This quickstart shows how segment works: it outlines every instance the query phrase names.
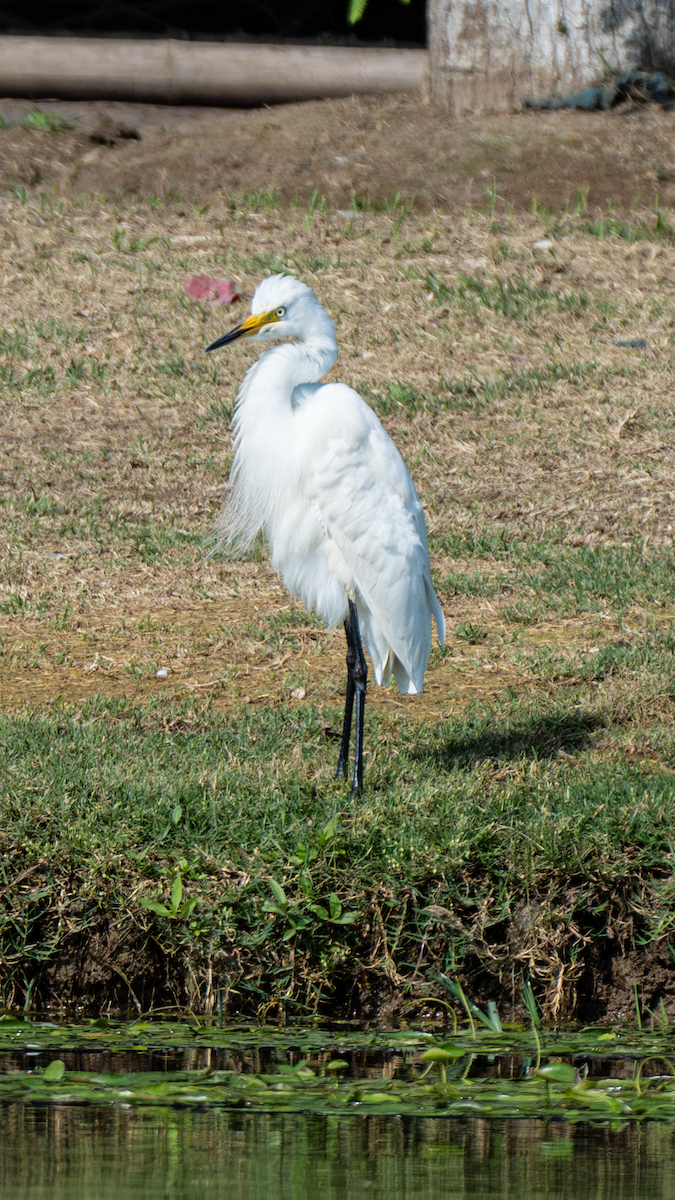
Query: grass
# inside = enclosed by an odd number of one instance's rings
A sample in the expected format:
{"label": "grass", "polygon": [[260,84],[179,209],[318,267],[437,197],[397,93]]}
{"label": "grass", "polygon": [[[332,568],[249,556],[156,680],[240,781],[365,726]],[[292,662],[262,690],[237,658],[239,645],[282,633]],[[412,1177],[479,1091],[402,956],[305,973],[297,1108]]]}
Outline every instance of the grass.
{"label": "grass", "polygon": [[[675,253],[669,218],[636,212],[630,238],[579,205],[553,231],[551,214],[420,214],[398,201],[379,214],[362,203],[357,220],[336,216],[320,194],[285,211],[274,192],[188,204],[176,197],[66,199],[25,190],[3,203],[5,298],[0,323],[0,705],[0,846],[2,853],[1,982],[6,1005],[177,1006],[199,1011],[374,1013],[393,993],[403,1013],[440,1012],[449,1001],[438,979],[444,971],[484,998],[517,1007],[526,978],[544,1011],[556,1020],[584,1008],[594,979],[596,1014],[632,1012],[635,979],[643,1017],[673,1003],[668,974],[673,937],[672,859],[675,660],[672,275]],[[182,283],[189,272],[235,276],[245,297],[265,271],[291,269],[313,286],[336,320],[342,355],[335,375],[356,386],[377,410],[403,452],[426,508],[433,570],[448,622],[448,646],[432,651],[425,696],[416,701],[373,689],[367,717],[367,790],[355,803],[333,778],[344,662],[343,638],[295,606],[269,570],[262,542],[240,563],[210,556],[210,532],[232,458],[228,421],[248,351],[205,357],[200,350],[238,315],[187,302]],[[600,993],[621,952],[626,966]],[[648,348],[616,347],[638,334]]]}
{"label": "grass", "polygon": [[[670,548],[654,552],[636,547],[558,547],[550,543],[500,543],[486,555],[481,568],[463,572],[451,570],[445,585],[457,596],[499,597],[507,603],[503,611],[511,623],[544,620],[552,614],[565,618],[573,618],[585,614],[618,617],[647,606],[673,614],[675,602],[675,562]],[[450,554],[461,538],[437,538],[436,546]],[[517,604],[508,603],[517,596]],[[477,553],[472,562],[480,560]]]}
{"label": "grass", "polygon": [[[50,964],[105,919],[124,927],[130,940],[152,936],[178,961],[187,948],[209,986],[193,1003],[212,1008],[217,990],[240,1001],[268,998],[295,1012],[313,1011],[345,988],[347,979],[381,971],[383,953],[408,1000],[434,989],[436,973],[506,954],[507,929],[523,910],[525,890],[538,907],[537,921],[523,933],[522,950],[538,954],[531,975],[545,985],[561,970],[574,980],[588,939],[600,939],[641,892],[643,941],[668,935],[672,924],[673,735],[668,716],[675,676],[672,640],[635,654],[624,651],[579,663],[527,663],[540,677],[575,683],[566,703],[504,701],[428,727],[375,712],[368,718],[369,792],[353,803],[333,779],[335,751],[329,732],[339,724],[339,711],[328,708],[239,709],[226,720],[209,703],[177,707],[96,702],[83,708],[2,720],[3,855],[7,886],[2,934],[7,1000],[45,986]],[[131,998],[140,990],[147,1007],[149,982],[132,971]],[[629,761],[641,725],[643,753]],[[31,878],[29,893],[12,879]],[[609,901],[604,880],[622,900]],[[64,898],[56,910],[51,897],[63,891]]]}
{"label": "grass", "polygon": [[478,313],[481,305],[490,311],[515,321],[530,320],[536,315],[553,311],[573,315],[588,308],[590,299],[585,292],[563,291],[552,291],[549,287],[534,286],[522,276],[486,281],[459,273],[457,277],[457,283],[449,287],[435,276],[432,271],[428,271],[425,278],[426,285],[438,304],[452,306],[453,310],[465,311],[473,315]]}

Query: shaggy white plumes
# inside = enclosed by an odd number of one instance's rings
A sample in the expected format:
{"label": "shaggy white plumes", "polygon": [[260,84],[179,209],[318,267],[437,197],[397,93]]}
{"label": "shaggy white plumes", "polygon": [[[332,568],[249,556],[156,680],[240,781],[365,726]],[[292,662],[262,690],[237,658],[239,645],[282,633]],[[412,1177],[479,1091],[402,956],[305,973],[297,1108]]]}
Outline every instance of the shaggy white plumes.
{"label": "shaggy white plumes", "polygon": [[249,541],[263,528],[270,545],[272,563],[290,591],[333,627],[348,617],[348,600],[353,598],[377,683],[388,683],[393,673],[400,692],[420,693],[431,645],[432,615],[442,643],[445,622],[432,586],[423,512],[409,474],[398,451],[373,412],[347,385],[318,383],[337,359],[334,324],[308,287],[291,277],[276,276],[263,280],[252,297],[251,316],[215,346],[242,336],[256,341],[289,338],[294,340],[267,350],[248,372],[239,393],[234,417],[235,453],[228,500],[217,526],[219,542]]}
{"label": "shaggy white plumes", "polygon": [[251,302],[251,313],[255,314],[267,312],[275,309],[279,306],[289,306],[295,302],[307,300],[316,308],[320,308],[310,288],[293,276],[279,274],[263,279],[256,289]]}

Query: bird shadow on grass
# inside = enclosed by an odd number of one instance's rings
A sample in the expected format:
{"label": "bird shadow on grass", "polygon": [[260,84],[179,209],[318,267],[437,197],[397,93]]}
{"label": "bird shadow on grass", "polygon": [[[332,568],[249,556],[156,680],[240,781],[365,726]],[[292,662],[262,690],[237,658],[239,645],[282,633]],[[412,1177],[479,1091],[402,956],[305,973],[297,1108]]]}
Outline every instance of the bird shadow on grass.
{"label": "bird shadow on grass", "polygon": [[584,750],[591,744],[593,732],[600,727],[605,727],[605,722],[595,714],[567,714],[541,716],[500,729],[484,727],[474,732],[459,731],[413,752],[413,757],[431,759],[442,769],[470,768],[483,761],[506,762],[525,759],[550,760],[562,755],[572,755]]}

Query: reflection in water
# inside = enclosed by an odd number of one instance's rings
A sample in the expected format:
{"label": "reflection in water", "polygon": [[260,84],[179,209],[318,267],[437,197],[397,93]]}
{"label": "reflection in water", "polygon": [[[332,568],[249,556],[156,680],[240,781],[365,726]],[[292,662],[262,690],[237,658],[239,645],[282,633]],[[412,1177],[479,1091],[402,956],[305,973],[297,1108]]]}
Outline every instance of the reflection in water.
{"label": "reflection in water", "polygon": [[[412,1078],[424,1068],[420,1058],[425,1046],[405,1051],[386,1049],[346,1049],[342,1047],[313,1051],[261,1045],[253,1048],[235,1049],[199,1047],[179,1047],[136,1050],[102,1049],[84,1046],[70,1049],[57,1048],[29,1050],[23,1047],[0,1051],[0,1074],[22,1071],[43,1070],[55,1059],[63,1060],[67,1072],[116,1073],[198,1071],[205,1070],[250,1073],[273,1073],[282,1065],[296,1065],[303,1059],[318,1074],[336,1054],[349,1064],[341,1078],[367,1079],[380,1078]],[[467,1074],[469,1078],[514,1080],[523,1077],[525,1060],[522,1054],[509,1053],[489,1054],[474,1053]],[[602,1057],[588,1054],[576,1054],[568,1057],[579,1070],[586,1068],[589,1078],[620,1079],[631,1077],[635,1068],[635,1060],[618,1055]],[[664,1060],[643,1058],[641,1072],[644,1077],[660,1074]]]}
{"label": "reflection in water", "polygon": [[666,1124],[625,1125],[621,1128],[522,1120],[504,1121],[248,1114],[244,1111],[49,1107],[10,1105],[0,1109],[0,1194],[3,1200],[191,1200],[354,1200],[366,1196],[405,1200],[584,1200],[670,1200],[675,1194],[675,1130]]}

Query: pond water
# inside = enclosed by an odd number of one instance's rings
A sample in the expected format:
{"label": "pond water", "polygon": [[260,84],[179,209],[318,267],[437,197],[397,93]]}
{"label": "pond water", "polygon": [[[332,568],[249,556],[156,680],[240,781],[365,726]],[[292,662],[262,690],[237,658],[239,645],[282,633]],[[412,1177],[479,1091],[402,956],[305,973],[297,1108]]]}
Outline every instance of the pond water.
{"label": "pond water", "polygon": [[206,1022],[55,1022],[0,1014],[0,1200],[336,1200],[370,1196],[401,1200],[671,1200],[675,1195],[675,1032],[671,1027],[540,1031],[519,1027],[441,1031],[251,1026],[220,1028]]}
{"label": "pond water", "polygon": [[493,1200],[667,1200],[675,1196],[675,1129],[668,1123],[624,1124],[622,1128],[551,1121],[257,1114],[173,1109],[110,1109],[9,1104],[0,1108],[0,1194],[4,1200],[188,1200],[355,1200],[366,1196],[400,1200]]}

